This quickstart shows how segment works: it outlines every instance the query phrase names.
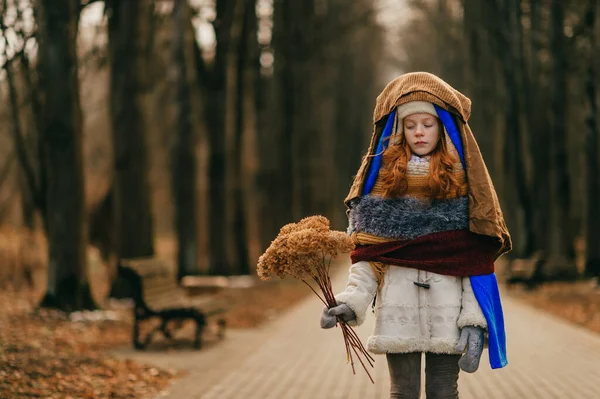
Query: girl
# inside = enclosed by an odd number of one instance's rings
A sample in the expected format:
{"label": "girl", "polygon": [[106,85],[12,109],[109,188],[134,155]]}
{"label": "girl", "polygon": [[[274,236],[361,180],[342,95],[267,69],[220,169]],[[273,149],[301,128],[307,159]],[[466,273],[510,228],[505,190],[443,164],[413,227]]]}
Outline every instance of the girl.
{"label": "girl", "polygon": [[474,138],[467,123],[470,113],[470,100],[434,75],[421,72],[403,75],[390,83],[378,98],[374,114],[375,128],[370,147],[346,200],[349,218],[349,231],[356,245],[346,290],[336,296],[338,306],[322,310],[321,328],[332,328],[339,318],[353,326],[363,323],[368,306],[372,303],[376,319],[374,332],[367,342],[368,351],[377,354],[386,354],[391,380],[391,398],[420,398],[421,353],[425,353],[426,373],[426,393],[428,398],[458,398],[457,384],[459,369],[471,373],[477,370],[486,335],[492,369],[507,365],[503,317],[494,269],[496,258],[511,249],[511,243],[492,183]]}

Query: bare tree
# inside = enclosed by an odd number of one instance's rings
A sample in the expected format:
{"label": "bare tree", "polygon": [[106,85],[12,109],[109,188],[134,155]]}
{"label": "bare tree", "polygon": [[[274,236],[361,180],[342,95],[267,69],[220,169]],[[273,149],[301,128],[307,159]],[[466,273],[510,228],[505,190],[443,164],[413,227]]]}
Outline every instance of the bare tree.
{"label": "bare tree", "polygon": [[196,138],[194,133],[192,119],[192,107],[189,87],[188,70],[189,56],[185,53],[191,38],[189,7],[185,0],[175,0],[173,10],[173,82],[176,89],[176,127],[171,154],[171,162],[173,195],[175,202],[175,223],[178,247],[178,254],[177,261],[179,278],[190,274],[194,274],[198,272],[196,193]]}
{"label": "bare tree", "polygon": [[[0,26],[4,48],[4,63],[3,67],[6,72],[6,80],[8,88],[13,139],[20,168],[19,184],[21,195],[21,204],[23,220],[27,227],[34,228],[34,215],[36,210],[41,211],[43,220],[45,221],[45,209],[44,168],[40,168],[39,160],[44,158],[41,152],[42,147],[39,143],[40,134],[41,108],[38,91],[34,87],[32,76],[34,72],[30,66],[27,45],[35,39],[35,31],[25,31],[24,26],[22,5],[18,3],[10,3],[6,0],[3,0],[0,18]],[[32,130],[21,120],[22,108],[30,105],[33,112]],[[5,17],[9,10],[9,5],[16,18],[12,19],[12,26],[6,26]],[[7,32],[9,28],[13,36],[17,38],[17,43],[9,43]],[[9,56],[9,50],[12,50],[13,54]],[[17,87],[21,87],[21,94]]]}
{"label": "bare tree", "polygon": [[210,252],[209,257],[209,273],[214,274],[230,274],[233,270],[231,253],[228,249],[228,245],[231,241],[231,236],[229,231],[230,221],[232,216],[231,203],[227,195],[227,175],[226,115],[228,54],[231,44],[231,33],[235,4],[237,0],[216,0],[216,17],[213,24],[216,38],[215,56],[212,65],[206,65],[201,57],[196,57],[198,80],[203,97],[204,114],[209,145],[208,175],[209,183],[209,215],[208,230]]}
{"label": "bare tree", "polygon": [[235,238],[236,271],[242,274],[248,274],[250,271],[248,241],[247,208],[249,202],[245,200],[244,189],[244,180],[243,165],[244,159],[243,136],[245,132],[245,119],[249,117],[245,103],[247,86],[253,83],[248,81],[246,72],[248,60],[253,54],[250,48],[256,41],[255,31],[251,28],[256,25],[255,0],[238,0],[235,5],[234,22],[234,28],[232,32],[232,44],[235,43],[235,51],[231,52],[235,61],[235,92],[234,115],[233,166],[233,227],[232,232]]}
{"label": "bare tree", "polygon": [[258,188],[261,195],[260,201],[261,207],[259,212],[262,226],[261,242],[266,246],[275,237],[280,227],[293,220],[292,212],[293,192],[291,143],[288,136],[292,133],[287,130],[291,127],[290,116],[290,103],[281,100],[280,91],[290,89],[289,70],[289,49],[286,26],[284,19],[284,7],[288,6],[285,1],[274,1],[274,8],[272,17],[273,25],[272,41],[270,45],[270,54],[275,54],[272,76],[262,76],[258,78],[257,91],[257,109],[259,121],[258,134],[258,150],[260,162],[258,176]]}
{"label": "bare tree", "polygon": [[150,188],[148,180],[148,167],[147,142],[145,136],[145,121],[143,115],[141,100],[142,94],[150,83],[148,71],[150,67],[149,53],[151,49],[151,21],[153,17],[153,1],[132,0],[128,1],[119,1],[111,0],[106,2],[108,13],[109,55],[111,72],[110,91],[111,118],[115,159],[114,200],[115,224],[113,230],[117,247],[116,251],[119,257],[127,258],[153,255],[154,251]]}
{"label": "bare tree", "polygon": [[42,97],[42,120],[44,155],[43,165],[47,176],[47,216],[49,251],[49,264],[47,293],[40,305],[57,307],[68,310],[93,307],[86,271],[86,236],[84,226],[84,201],[81,116],[77,68],[76,45],[78,2],[74,0],[38,0],[36,10],[36,17],[39,28],[38,34],[39,52],[39,87]]}
{"label": "bare tree", "polygon": [[551,151],[550,166],[552,194],[550,198],[551,207],[549,216],[550,224],[548,231],[549,235],[548,250],[554,255],[574,259],[574,238],[571,220],[571,206],[570,202],[571,188],[568,166],[568,157],[566,135],[566,110],[564,103],[567,93],[567,69],[566,38],[564,34],[565,14],[565,6],[563,2],[558,0],[553,0],[551,4],[551,32],[550,49],[552,57],[553,82],[551,92],[550,117],[551,123],[550,146]]}
{"label": "bare tree", "polygon": [[589,56],[586,81],[586,93],[589,106],[588,116],[586,121],[587,127],[587,138],[586,142],[587,152],[587,217],[586,246],[586,263],[585,268],[586,274],[599,278],[598,284],[600,284],[600,208],[596,205],[600,203],[600,183],[598,179],[600,175],[600,159],[598,155],[599,148],[598,115],[597,91],[598,61],[596,56],[598,49],[598,42],[600,31],[598,21],[599,15],[597,2],[590,0],[589,14],[586,19],[589,38]]}

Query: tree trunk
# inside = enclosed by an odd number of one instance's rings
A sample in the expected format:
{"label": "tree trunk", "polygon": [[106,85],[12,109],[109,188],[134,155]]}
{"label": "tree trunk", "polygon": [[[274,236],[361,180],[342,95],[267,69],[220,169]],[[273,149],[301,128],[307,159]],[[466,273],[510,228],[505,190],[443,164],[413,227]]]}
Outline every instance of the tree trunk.
{"label": "tree trunk", "polygon": [[189,87],[187,65],[186,50],[189,15],[189,9],[186,0],[175,0],[173,11],[174,28],[173,53],[174,65],[173,69],[174,85],[176,89],[176,101],[177,107],[176,126],[171,160],[172,166],[173,195],[175,202],[175,224],[177,236],[178,255],[177,260],[179,278],[198,272],[198,267],[196,201],[196,142],[191,118],[192,112]]}
{"label": "tree trunk", "polygon": [[114,252],[116,245],[114,241],[115,234],[114,229],[114,184],[101,202],[94,209],[90,209],[87,216],[89,237],[89,243],[97,248],[100,252],[102,258],[106,264],[111,264],[110,273],[111,280],[115,277],[116,265],[111,258]]}
{"label": "tree trunk", "polygon": [[[500,25],[496,26],[497,41],[500,48],[507,48],[507,53],[502,55],[500,61],[506,87],[506,116],[504,158],[507,184],[514,192],[506,193],[508,198],[515,198],[516,207],[507,215],[507,219],[512,221],[512,228],[523,231],[521,242],[515,240],[515,252],[519,256],[525,256],[530,254],[534,240],[532,217],[533,213],[527,178],[527,174],[524,164],[524,158],[527,154],[523,147],[523,139],[520,121],[521,115],[521,103],[519,86],[522,63],[519,62],[520,34],[519,1],[511,0],[500,9],[502,14]],[[522,213],[522,221],[518,216],[517,210]],[[509,34],[509,32],[516,32],[516,34]]]}
{"label": "tree trunk", "polygon": [[215,22],[216,45],[214,62],[211,70],[201,71],[202,91],[205,95],[205,116],[208,133],[209,151],[208,167],[209,189],[209,245],[210,249],[209,260],[209,274],[224,275],[230,274],[232,270],[231,259],[227,244],[230,237],[228,233],[229,220],[231,216],[228,212],[230,200],[227,195],[226,166],[227,151],[226,140],[226,94],[227,72],[227,55],[230,44],[231,28],[235,0],[218,0],[216,4],[217,16]]}
{"label": "tree trunk", "polygon": [[266,188],[267,198],[263,203],[264,207],[262,214],[264,219],[272,221],[272,241],[282,225],[292,222],[294,217],[294,209],[292,162],[292,143],[291,138],[293,126],[292,119],[294,100],[293,95],[285,96],[285,93],[293,93],[291,66],[290,41],[285,8],[290,6],[287,2],[277,1],[274,5],[274,22],[273,41],[278,54],[274,67],[274,75],[271,88],[269,107],[275,115],[271,120],[272,124],[268,130],[269,136],[262,139],[261,165],[267,171],[261,180]]}
{"label": "tree trunk", "polygon": [[[32,134],[27,134],[27,128],[23,129],[21,121],[21,104],[15,82],[18,78],[20,69],[23,76],[23,97],[30,98],[35,111],[33,119],[37,122],[36,127],[39,127],[40,118],[38,92],[33,90],[30,79],[30,72],[26,52],[9,58],[8,51],[11,47],[6,35],[7,27],[5,23],[5,18],[8,1],[4,0],[3,5],[3,11],[0,15],[0,29],[2,30],[4,67],[8,92],[12,125],[11,134],[12,134],[18,162],[20,166],[18,182],[21,200],[21,210],[23,224],[30,229],[34,229],[34,220],[36,207],[41,210],[41,202],[42,196],[40,192],[39,175],[39,162],[32,153],[32,148],[39,144],[35,139],[37,131]],[[17,10],[17,19],[22,20],[21,12]],[[20,61],[19,69],[15,68],[16,61]]]}
{"label": "tree trunk", "polygon": [[316,33],[314,23],[314,1],[302,2],[282,2],[281,6],[282,36],[278,48],[282,50],[281,57],[277,60],[281,62],[281,72],[279,76],[281,100],[283,104],[283,141],[282,154],[284,161],[281,167],[291,172],[291,180],[288,187],[281,187],[285,190],[292,189],[290,201],[285,206],[291,206],[293,221],[314,213],[314,197],[313,180],[318,172],[319,139],[314,127],[317,122],[313,120],[314,116],[310,113],[314,99],[311,94],[311,85],[307,82],[313,82],[310,68],[316,68],[316,63],[311,62],[312,51]]}
{"label": "tree trunk", "polygon": [[258,112],[257,108],[259,101],[258,97],[262,95],[258,87],[260,75],[260,48],[257,40],[258,20],[255,10],[255,0],[249,0],[248,9],[246,14],[247,22],[246,32],[243,39],[246,43],[247,48],[245,53],[244,72],[243,120],[242,153],[242,197],[244,201],[249,262],[249,272],[253,274],[253,268],[257,263],[258,259],[270,241],[262,242],[263,222],[260,216],[260,202],[262,198],[258,183],[259,164],[258,121]]}
{"label": "tree trunk", "polygon": [[110,94],[111,117],[115,163],[115,229],[118,257],[125,258],[148,256],[154,255],[153,234],[153,225],[151,205],[151,193],[147,174],[149,169],[141,101],[140,95],[148,83],[147,65],[150,61],[147,57],[147,48],[150,36],[146,26],[153,17],[152,2],[133,0],[121,2],[112,0],[107,2],[109,13],[108,27],[109,37],[109,56],[111,68]]}
{"label": "tree trunk", "polygon": [[44,167],[48,178],[47,199],[49,262],[47,291],[41,305],[70,310],[93,307],[87,276],[85,251],[86,245],[86,236],[84,226],[84,190],[83,175],[81,114],[79,95],[76,49],[77,17],[80,2],[73,0],[38,0],[37,20],[38,25],[40,90],[43,97],[43,132],[45,151]]}
{"label": "tree trunk", "polygon": [[[273,102],[274,80],[271,76],[265,76],[267,67],[263,73],[260,58],[260,49],[257,48],[256,58],[252,61],[254,76],[254,107],[256,111],[256,131],[257,161],[256,168],[257,212],[259,220],[259,231],[258,238],[260,242],[260,253],[264,252],[276,235],[276,226],[278,215],[270,209],[272,199],[273,185],[269,183],[274,179],[276,171],[274,164],[275,154],[269,149],[274,147],[273,135],[280,124],[280,112],[274,112],[275,100]],[[275,11],[280,8],[276,5]]]}
{"label": "tree trunk", "polygon": [[541,66],[539,60],[540,43],[542,34],[540,25],[541,7],[539,0],[531,0],[530,18],[531,24],[529,50],[529,61],[530,103],[528,109],[528,125],[531,142],[536,144],[532,154],[533,160],[532,171],[532,193],[535,206],[533,220],[536,237],[534,245],[535,250],[544,250],[547,246],[547,230],[548,226],[550,181],[549,168],[550,145],[547,136],[549,129],[546,116],[539,110],[544,108],[540,78]]}
{"label": "tree trunk", "polygon": [[[14,60],[8,62],[5,68],[9,95],[10,111],[12,122],[12,132],[18,161],[20,166],[19,181],[21,196],[21,203],[22,217],[24,225],[30,229],[34,228],[35,197],[38,192],[38,186],[35,171],[32,162],[32,158],[29,153],[21,127],[19,102],[15,85],[13,71],[13,66]],[[9,46],[5,36],[5,46]]]}
{"label": "tree trunk", "polygon": [[[525,54],[525,43],[522,19],[521,0],[512,0],[512,26],[516,35],[514,39],[514,55],[515,59],[514,70],[515,85],[514,89],[517,102],[518,115],[517,120],[519,134],[514,137],[514,145],[513,150],[516,154],[516,179],[518,186],[519,201],[523,210],[523,221],[525,236],[525,242],[523,248],[523,255],[527,257],[533,255],[537,233],[534,223],[534,218],[536,210],[533,205],[529,170],[526,165],[525,159],[531,159],[530,140],[534,111],[531,107],[532,90],[528,73]],[[527,122],[522,127],[520,123],[523,119]]]}
{"label": "tree trunk", "polygon": [[562,0],[552,0],[551,13],[551,48],[553,72],[551,99],[551,153],[552,189],[550,197],[551,206],[550,217],[550,226],[548,231],[550,235],[548,248],[551,254],[560,257],[565,257],[570,261],[574,256],[574,237],[571,220],[571,206],[570,201],[571,189],[568,166],[568,159],[566,133],[566,106],[564,102],[567,94],[567,79],[564,22],[565,17],[564,4]]}
{"label": "tree trunk", "polygon": [[[11,131],[20,168],[19,184],[21,193],[21,201],[23,220],[26,227],[33,228],[33,221],[35,206],[35,197],[38,192],[38,184],[36,180],[36,175],[31,156],[30,156],[21,126],[19,101],[15,81],[13,70],[15,60],[6,61],[5,67],[9,98],[10,110],[10,116],[12,120]],[[9,45],[6,36],[3,35],[5,51],[3,56],[6,57],[6,50]],[[0,15],[0,26],[4,27],[4,18]]]}
{"label": "tree trunk", "polygon": [[32,192],[32,199],[36,208],[40,211],[42,220],[44,224],[44,229],[47,233],[46,201],[45,197],[47,190],[47,181],[46,170],[40,166],[43,159],[45,159],[43,141],[42,110],[41,98],[33,78],[34,71],[30,64],[27,54],[23,53],[20,59],[23,72],[25,91],[30,98],[33,118],[33,128],[35,136],[35,154],[38,160],[36,165],[38,186],[36,187],[37,191]]}
{"label": "tree trunk", "polygon": [[245,108],[245,70],[248,54],[248,34],[251,24],[250,19],[255,18],[255,0],[240,0],[236,1],[235,28],[232,38],[236,43],[237,50],[235,56],[237,60],[235,70],[236,75],[235,82],[235,114],[233,156],[234,181],[233,194],[234,209],[233,232],[235,239],[236,271],[241,274],[249,274],[250,270],[247,235],[246,210],[246,204],[244,200],[243,166],[244,154],[243,148],[244,122],[246,117]]}
{"label": "tree trunk", "polygon": [[469,123],[477,136],[478,143],[491,175],[498,176],[500,172],[495,168],[494,137],[493,131],[494,125],[494,118],[497,114],[496,104],[497,94],[494,85],[493,75],[496,71],[496,62],[494,62],[494,48],[489,30],[493,23],[490,19],[498,17],[492,14],[491,7],[478,0],[463,0],[465,34],[467,42],[466,49],[466,59],[470,61],[468,67],[464,68],[467,73],[465,80],[473,100],[479,110],[472,113]]}
{"label": "tree trunk", "polygon": [[585,271],[588,276],[594,276],[600,279],[600,206],[600,182],[598,176],[600,176],[600,160],[598,156],[599,135],[598,128],[597,80],[596,80],[598,68],[596,55],[598,50],[597,13],[597,3],[591,6],[592,16],[589,20],[588,30],[590,37],[590,56],[586,84],[586,93],[589,104],[589,114],[586,120],[587,128],[587,138],[586,142],[587,154],[587,179],[588,183],[587,196],[587,204],[588,208],[587,217],[586,246],[586,258]]}
{"label": "tree trunk", "polygon": [[[280,50],[280,54],[275,65],[278,83],[278,100],[282,102],[280,110],[282,120],[281,133],[280,159],[284,162],[279,165],[283,172],[280,176],[281,182],[277,189],[281,190],[285,198],[283,206],[291,208],[291,218],[290,222],[298,219],[301,211],[299,203],[303,202],[300,196],[300,179],[304,178],[299,171],[298,162],[293,152],[297,150],[295,124],[294,116],[296,108],[296,101],[301,101],[302,96],[299,89],[295,86],[294,73],[297,68],[295,57],[295,47],[291,44],[294,39],[292,30],[293,18],[298,18],[291,4],[283,1],[279,5],[278,9],[279,22],[275,21],[275,27],[280,26],[277,32],[279,36],[276,48]],[[304,148],[305,153],[309,152]]]}

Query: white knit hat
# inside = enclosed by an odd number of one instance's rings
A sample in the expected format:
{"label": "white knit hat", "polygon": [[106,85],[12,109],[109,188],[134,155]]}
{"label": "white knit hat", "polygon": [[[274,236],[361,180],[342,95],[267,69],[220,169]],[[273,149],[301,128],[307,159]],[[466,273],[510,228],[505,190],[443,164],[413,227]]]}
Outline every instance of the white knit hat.
{"label": "white knit hat", "polygon": [[423,101],[412,101],[401,105],[397,107],[397,116],[399,120],[403,120],[406,117],[412,114],[421,113],[426,113],[436,117],[437,118],[439,117],[432,103]]}

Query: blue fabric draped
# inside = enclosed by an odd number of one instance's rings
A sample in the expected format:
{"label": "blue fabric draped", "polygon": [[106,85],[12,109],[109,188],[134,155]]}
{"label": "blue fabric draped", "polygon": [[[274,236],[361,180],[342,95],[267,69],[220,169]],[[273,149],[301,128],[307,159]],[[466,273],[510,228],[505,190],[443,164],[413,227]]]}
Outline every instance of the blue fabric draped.
{"label": "blue fabric draped", "polygon": [[390,137],[392,133],[396,112],[395,108],[389,115],[386,124],[382,133],[376,149],[375,154],[371,163],[369,170],[363,189],[363,195],[366,195],[370,193],[377,179],[382,160],[382,155],[383,151],[387,148],[387,143],[386,138]]}
{"label": "blue fabric draped", "polygon": [[465,162],[463,148],[462,143],[459,132],[450,113],[442,108],[434,104],[437,113],[445,128],[447,133],[458,152],[464,171],[468,171]]}
{"label": "blue fabric draped", "polygon": [[502,368],[508,365],[506,347],[506,337],[503,313],[497,281],[495,273],[478,276],[471,276],[470,279],[474,294],[487,321],[489,362],[492,369]]}
{"label": "blue fabric draped", "polygon": [[[507,365],[506,337],[503,312],[500,297],[497,279],[495,273],[486,275],[471,276],[470,280],[474,294],[487,321],[489,362],[492,369],[502,368]],[[389,116],[379,141],[363,188],[363,195],[369,195],[377,179],[382,159],[382,154],[387,146],[387,139],[392,133],[396,112],[395,108]],[[434,104],[435,109],[459,155],[462,165],[468,176],[468,172],[465,162],[463,148],[460,133],[450,113]]]}

